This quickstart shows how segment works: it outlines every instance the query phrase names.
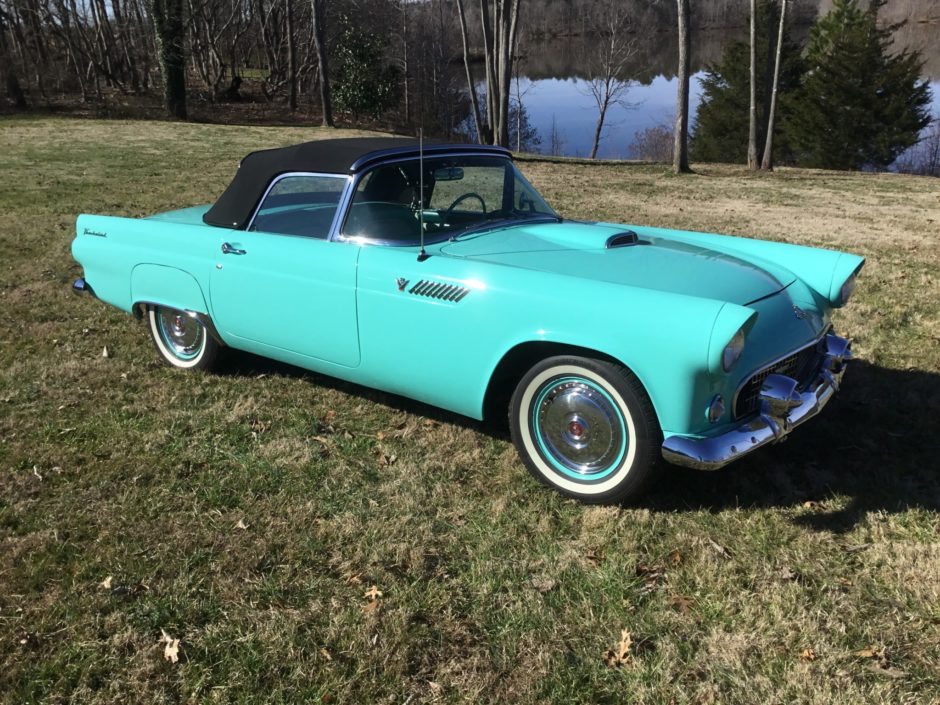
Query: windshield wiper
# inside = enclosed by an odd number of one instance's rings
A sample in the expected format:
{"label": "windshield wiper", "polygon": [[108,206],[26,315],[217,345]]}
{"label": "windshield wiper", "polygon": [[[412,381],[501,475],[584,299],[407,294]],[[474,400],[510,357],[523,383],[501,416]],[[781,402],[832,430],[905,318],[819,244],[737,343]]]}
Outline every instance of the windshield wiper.
{"label": "windshield wiper", "polygon": [[520,215],[513,215],[477,224],[451,236],[449,241],[454,242],[466,235],[479,232],[493,228],[508,225],[521,225],[529,223],[562,222],[561,216],[546,214],[540,214],[536,217],[524,217]]}

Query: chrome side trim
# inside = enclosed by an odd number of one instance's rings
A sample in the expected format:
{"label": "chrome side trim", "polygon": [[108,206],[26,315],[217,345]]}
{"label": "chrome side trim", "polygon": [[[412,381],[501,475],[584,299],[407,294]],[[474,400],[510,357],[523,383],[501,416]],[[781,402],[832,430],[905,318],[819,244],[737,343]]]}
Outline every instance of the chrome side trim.
{"label": "chrome side trim", "polygon": [[797,392],[797,381],[783,375],[771,374],[765,381],[760,393],[761,410],[756,417],[717,436],[698,438],[671,436],[662,444],[662,455],[669,463],[700,470],[715,470],[763,446],[781,441],[797,427],[819,413],[831,399],[839,387],[845,370],[845,362],[852,357],[848,340],[829,333],[825,338],[826,354],[814,380],[803,393]]}
{"label": "chrome side trim", "polygon": [[[321,177],[346,180],[344,187],[340,194],[340,198],[337,205],[330,228],[325,239],[330,240],[333,233],[337,226],[337,217],[340,212],[340,208],[343,203],[343,198],[348,188],[351,177],[342,174],[315,172],[286,172],[275,177],[265,190],[244,230],[246,232],[250,231],[266,198],[277,183],[286,178],[302,176],[308,176]],[[266,233],[273,235],[284,235],[296,237],[306,237],[309,239],[321,239],[307,236],[292,235],[279,233]]]}

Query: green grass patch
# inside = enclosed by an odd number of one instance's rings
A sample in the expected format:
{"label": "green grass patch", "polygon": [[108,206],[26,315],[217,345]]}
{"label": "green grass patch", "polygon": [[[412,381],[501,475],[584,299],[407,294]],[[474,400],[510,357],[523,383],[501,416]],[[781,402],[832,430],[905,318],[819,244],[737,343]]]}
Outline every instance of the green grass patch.
{"label": "green grass patch", "polygon": [[[0,703],[226,702],[239,703],[572,703],[937,702],[940,698],[940,445],[940,210],[936,179],[784,169],[756,175],[733,166],[701,165],[695,175],[675,179],[662,165],[526,159],[520,167],[563,216],[738,234],[850,250],[868,257],[854,303],[835,317],[860,354],[831,407],[787,442],[712,475],[668,468],[659,486],[640,507],[588,508],[562,498],[532,481],[501,433],[414,403],[245,355],[218,376],[179,373],[158,364],[144,327],[120,312],[70,293],[69,284],[80,272],[68,249],[79,211],[135,216],[213,201],[247,151],[351,132],[310,129],[5,117],[0,126]],[[630,657],[621,668],[604,664],[626,629],[633,640]],[[162,631],[179,640],[179,662],[165,661]],[[374,586],[382,594],[374,604],[365,594]]]}

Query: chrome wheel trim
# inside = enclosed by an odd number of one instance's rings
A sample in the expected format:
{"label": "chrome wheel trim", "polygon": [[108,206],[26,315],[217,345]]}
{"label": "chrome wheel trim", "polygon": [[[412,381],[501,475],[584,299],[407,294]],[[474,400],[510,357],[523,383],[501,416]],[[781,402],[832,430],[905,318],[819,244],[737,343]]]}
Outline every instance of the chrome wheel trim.
{"label": "chrome wheel trim", "polygon": [[615,470],[625,454],[628,441],[623,416],[613,400],[605,390],[580,375],[551,380],[539,392],[533,404],[531,418],[533,434],[544,457],[556,470],[573,479],[584,482],[601,480]]}
{"label": "chrome wheel trim", "polygon": [[193,317],[183,312],[169,309],[160,309],[158,316],[159,331],[164,342],[174,355],[183,360],[189,360],[197,356],[204,344],[205,331],[202,325]]}
{"label": "chrome wheel trim", "polygon": [[623,482],[633,467],[637,451],[635,442],[627,442],[624,456],[611,472],[599,480],[591,482],[580,481],[562,474],[545,459],[532,432],[530,421],[533,403],[543,387],[553,379],[567,376],[584,378],[603,390],[611,399],[623,417],[626,439],[637,439],[635,422],[625,400],[609,381],[599,374],[575,364],[561,364],[546,369],[534,377],[524,389],[517,412],[521,445],[529,459],[539,472],[548,482],[574,494],[589,495],[601,494],[611,490]]}
{"label": "chrome wheel trim", "polygon": [[165,359],[174,366],[182,368],[195,367],[204,356],[206,349],[206,329],[198,320],[185,312],[170,308],[153,306],[149,308],[148,317],[152,334],[158,349]]}

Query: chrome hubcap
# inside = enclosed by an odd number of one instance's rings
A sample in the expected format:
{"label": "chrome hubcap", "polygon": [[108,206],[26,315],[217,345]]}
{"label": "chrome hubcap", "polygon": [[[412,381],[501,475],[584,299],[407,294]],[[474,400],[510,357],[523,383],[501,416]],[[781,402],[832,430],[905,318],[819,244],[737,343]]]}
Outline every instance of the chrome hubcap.
{"label": "chrome hubcap", "polygon": [[201,324],[194,318],[186,314],[176,311],[161,309],[158,314],[158,322],[162,339],[172,353],[182,359],[190,359],[196,356],[202,348],[204,337],[204,330]]}
{"label": "chrome hubcap", "polygon": [[625,449],[625,435],[623,417],[608,395],[592,385],[576,378],[557,381],[540,393],[534,410],[536,430],[545,454],[562,472],[569,471],[581,476],[594,475],[610,469],[620,461]]}

